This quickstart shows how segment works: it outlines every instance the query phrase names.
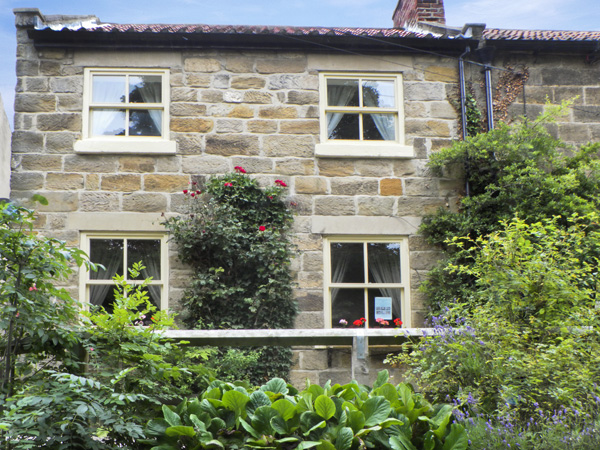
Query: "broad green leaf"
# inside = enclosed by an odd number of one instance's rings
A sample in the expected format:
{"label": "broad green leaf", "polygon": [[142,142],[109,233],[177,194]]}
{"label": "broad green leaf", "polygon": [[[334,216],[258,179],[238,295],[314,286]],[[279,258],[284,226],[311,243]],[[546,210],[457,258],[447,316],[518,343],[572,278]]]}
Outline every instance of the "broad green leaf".
{"label": "broad green leaf", "polygon": [[377,389],[375,393],[376,395],[380,395],[386,398],[390,402],[393,407],[395,407],[399,397],[398,392],[393,384],[386,383]]}
{"label": "broad green leaf", "polygon": [[327,420],[334,416],[336,410],[334,402],[330,398],[325,395],[321,395],[315,399],[315,412],[324,419]]}
{"label": "broad green leaf", "polygon": [[373,385],[373,389],[379,388],[381,386],[388,382],[389,378],[389,374],[388,370],[385,369],[379,372],[376,380]]}
{"label": "broad green leaf", "polygon": [[364,414],[360,411],[348,411],[347,414],[348,419],[347,421],[348,425],[352,428],[353,432],[356,433],[365,427],[366,420]]}
{"label": "broad green leaf", "polygon": [[249,402],[250,398],[246,395],[238,391],[232,390],[224,393],[222,400],[224,406],[234,412],[237,418],[246,416],[245,406]]}
{"label": "broad green leaf", "polygon": [[315,384],[311,384],[304,392],[306,392],[312,394],[313,398],[316,398],[321,395],[324,395],[324,389],[320,386]]}
{"label": "broad green leaf", "polygon": [[180,416],[169,408],[168,406],[164,405],[162,407],[163,414],[165,419],[171,427],[172,426],[181,426],[182,424]]}
{"label": "broad green leaf", "polygon": [[439,409],[437,413],[433,418],[429,418],[425,416],[420,416],[419,419],[425,421],[429,422],[432,430],[435,434],[438,439],[442,440],[446,433],[446,429],[451,417],[452,417],[453,408],[451,405],[445,404]]}
{"label": "broad green leaf", "polygon": [[365,424],[368,427],[376,425],[383,421],[389,417],[391,411],[391,407],[389,402],[384,397],[380,396],[376,396],[368,399],[364,403],[361,409],[365,416],[366,421]]}
{"label": "broad green leaf", "polygon": [[296,450],[303,450],[314,447],[320,444],[320,442],[316,441],[302,441],[296,448]]}
{"label": "broad green leaf", "polygon": [[197,431],[201,433],[207,433],[206,424],[199,419],[196,414],[190,414],[189,418],[192,423]]}
{"label": "broad green leaf", "polygon": [[392,436],[389,441],[391,446],[392,450],[417,450],[410,440],[406,436],[402,435]]}
{"label": "broad green leaf", "polygon": [[148,423],[145,430],[147,435],[155,437],[161,436],[165,434],[166,430],[169,426],[169,423],[165,420],[161,418],[157,419],[151,419]]}
{"label": "broad green leaf", "polygon": [[[200,402],[200,407],[203,412],[207,413],[212,417],[217,416],[217,411],[216,407],[212,404],[210,400],[206,399],[205,399]],[[221,403],[220,401],[219,399],[219,403]]]}
{"label": "broad green leaf", "polygon": [[242,426],[250,435],[256,439],[258,439],[261,437],[261,433],[254,429],[255,428],[244,420],[245,419],[240,418],[239,421]]}
{"label": "broad green leaf", "polygon": [[382,429],[380,426],[372,426],[374,427],[364,428],[356,433],[355,436],[358,437],[366,436],[368,434],[372,432],[378,431]]}
{"label": "broad green leaf", "polygon": [[248,404],[247,403],[247,408],[250,412],[254,412],[258,407],[263,406],[271,406],[271,401],[264,391],[258,390],[250,394],[250,400]]}
{"label": "broad green leaf", "polygon": [[424,439],[423,450],[434,450],[435,448],[435,438],[436,440],[434,433],[430,430],[425,434]]}
{"label": "broad green leaf", "polygon": [[336,450],[336,447],[329,441],[325,440],[321,440],[319,444],[316,448],[316,450]]}
{"label": "broad green leaf", "polygon": [[170,444],[164,443],[157,446],[152,447],[151,450],[177,450],[178,448],[178,446]]}
{"label": "broad green leaf", "polygon": [[269,406],[260,406],[255,412],[252,419],[252,426],[260,433],[264,435],[272,435],[273,431],[270,424],[272,419],[278,415],[278,412]]}
{"label": "broad green leaf", "polygon": [[463,450],[467,449],[468,443],[468,437],[466,431],[463,426],[455,423],[451,425],[451,429],[450,434],[446,438],[442,450]]}
{"label": "broad green leaf", "polygon": [[208,390],[203,394],[202,398],[205,399],[211,399],[209,398],[221,400],[222,395],[221,391],[219,388],[215,387],[214,389]]}
{"label": "broad green leaf", "polygon": [[166,435],[170,437],[179,436],[184,436],[193,437],[197,434],[196,433],[193,427],[185,426],[180,426],[172,426],[166,429]]}
{"label": "broad green leaf", "polygon": [[413,393],[409,386],[403,383],[398,385],[397,389],[401,400],[404,406],[401,411],[406,414],[414,409],[414,401],[412,397]]}
{"label": "broad green leaf", "polygon": [[336,450],[349,450],[352,444],[352,441],[354,437],[354,434],[351,428],[347,427],[342,427],[339,431],[336,437],[335,442],[335,446]]}
{"label": "broad green leaf", "polygon": [[279,399],[270,406],[277,411],[281,416],[286,421],[292,418],[296,413],[296,406],[286,399]]}
{"label": "broad green leaf", "polygon": [[223,444],[219,441],[214,439],[207,442],[203,443],[204,448],[210,449],[211,448],[216,448],[223,449],[225,448]]}
{"label": "broad green leaf", "polygon": [[273,378],[260,388],[262,391],[266,391],[271,392],[276,394],[279,393],[284,395],[288,393],[287,383],[283,379],[279,378]]}

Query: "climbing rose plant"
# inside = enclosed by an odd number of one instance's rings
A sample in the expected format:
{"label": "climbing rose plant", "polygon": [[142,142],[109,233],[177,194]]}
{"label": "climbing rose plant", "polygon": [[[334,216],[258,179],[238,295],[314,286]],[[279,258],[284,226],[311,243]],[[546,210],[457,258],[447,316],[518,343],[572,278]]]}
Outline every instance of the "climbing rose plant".
{"label": "climbing rose plant", "polygon": [[[194,183],[183,192],[187,200],[186,214],[168,219],[164,222],[178,248],[180,260],[192,267],[193,272],[182,300],[183,311],[182,318],[188,328],[201,329],[251,329],[292,328],[297,308],[293,299],[290,266],[292,250],[288,234],[293,219],[291,211],[282,199],[287,183],[277,179],[273,185],[261,189],[256,180],[247,175],[243,167],[237,166],[234,173],[212,178],[202,188]],[[258,382],[273,376],[287,376],[292,354],[286,349],[263,348],[249,378]]]}

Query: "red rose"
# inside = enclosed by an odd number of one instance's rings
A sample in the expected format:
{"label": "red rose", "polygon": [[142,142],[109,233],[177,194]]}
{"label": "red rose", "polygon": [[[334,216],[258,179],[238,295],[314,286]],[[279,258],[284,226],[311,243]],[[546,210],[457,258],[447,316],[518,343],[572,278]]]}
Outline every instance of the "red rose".
{"label": "red rose", "polygon": [[282,187],[287,187],[287,184],[283,181],[279,179],[277,179],[276,181],[275,179],[275,184],[276,184]]}
{"label": "red rose", "polygon": [[201,193],[200,189],[199,191],[198,189],[196,192],[197,195],[200,195]]}
{"label": "red rose", "polygon": [[183,191],[184,194],[187,194],[188,192],[187,188],[186,190],[185,188]]}
{"label": "red rose", "polygon": [[235,168],[234,166],[234,170],[235,170],[240,173],[245,174],[246,172],[244,168],[240,166],[236,166]]}
{"label": "red rose", "polygon": [[260,227],[259,225],[259,231],[261,231],[261,232],[266,230],[266,227],[261,225]]}
{"label": "red rose", "polygon": [[190,196],[193,197],[195,196],[195,193],[191,193]]}
{"label": "red rose", "polygon": [[233,185],[232,183],[228,182],[224,183],[224,186],[227,187],[232,187]]}

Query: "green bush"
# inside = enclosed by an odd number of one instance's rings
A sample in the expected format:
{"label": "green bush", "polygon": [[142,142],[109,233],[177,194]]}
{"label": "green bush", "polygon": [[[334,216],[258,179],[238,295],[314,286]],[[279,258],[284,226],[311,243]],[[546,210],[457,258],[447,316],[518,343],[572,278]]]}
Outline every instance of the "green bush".
{"label": "green bush", "polygon": [[[164,224],[177,244],[180,259],[191,266],[193,272],[182,300],[182,319],[187,327],[201,329],[237,329],[292,328],[296,314],[296,305],[293,298],[290,264],[292,248],[287,234],[292,223],[292,214],[281,198],[286,184],[277,179],[274,186],[261,188],[256,180],[246,175],[244,168],[236,167],[236,173],[210,178],[201,194],[198,184],[184,191],[188,205],[187,214],[167,219]],[[250,364],[245,370],[246,374],[236,372],[235,377],[247,377],[257,384],[273,376],[286,377],[291,363],[291,351],[286,348],[261,348],[258,364]]]}
{"label": "green bush", "polygon": [[463,427],[452,422],[453,407],[446,404],[431,405],[420,394],[415,394],[410,385],[402,383],[396,386],[389,383],[387,371],[382,371],[372,389],[354,382],[346,385],[308,385],[301,393],[278,377],[273,379],[250,393],[247,385],[214,381],[197,399],[187,400],[175,407],[163,406],[164,418],[151,420],[146,427],[146,434],[155,438],[147,443],[155,450],[200,449],[212,448],[229,449],[235,448],[345,450],[364,448],[374,448],[400,450],[463,450],[467,448],[467,437]]}

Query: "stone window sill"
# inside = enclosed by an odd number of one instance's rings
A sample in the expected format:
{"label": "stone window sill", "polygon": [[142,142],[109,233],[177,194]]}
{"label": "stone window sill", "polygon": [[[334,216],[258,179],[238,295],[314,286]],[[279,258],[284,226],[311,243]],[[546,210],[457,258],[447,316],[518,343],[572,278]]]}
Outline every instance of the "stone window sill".
{"label": "stone window sill", "polygon": [[148,138],[103,139],[101,138],[93,138],[76,141],[74,146],[75,152],[79,153],[100,154],[172,154],[176,153],[176,142],[164,139]]}
{"label": "stone window sill", "polygon": [[351,158],[414,158],[414,147],[395,143],[369,142],[362,141],[360,142],[341,142],[317,144],[315,148],[315,156],[322,157]]}

